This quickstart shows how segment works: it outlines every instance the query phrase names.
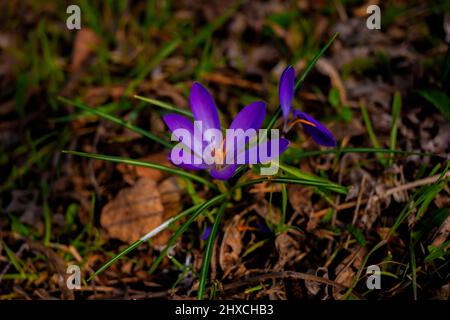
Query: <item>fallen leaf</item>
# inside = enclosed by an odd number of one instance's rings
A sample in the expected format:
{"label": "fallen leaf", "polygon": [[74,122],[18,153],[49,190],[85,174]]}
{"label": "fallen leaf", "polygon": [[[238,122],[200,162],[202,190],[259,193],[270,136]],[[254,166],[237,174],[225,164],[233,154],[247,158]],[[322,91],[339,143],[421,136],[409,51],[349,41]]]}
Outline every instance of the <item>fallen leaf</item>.
{"label": "fallen leaf", "polygon": [[96,33],[92,30],[88,28],[81,28],[77,33],[75,38],[74,45],[72,53],[71,68],[72,71],[78,71],[93,51],[98,44],[99,46],[100,40]]}
{"label": "fallen leaf", "polygon": [[278,254],[278,261],[274,269],[277,270],[283,270],[285,265],[289,262],[293,262],[296,258],[302,254],[299,249],[300,249],[300,245],[299,241],[295,239],[290,235],[286,232],[283,232],[276,237],[275,243]]}
{"label": "fallen leaf", "polygon": [[[176,215],[180,213],[182,209],[181,198],[185,191],[181,178],[174,176],[164,179],[158,186],[158,189],[161,196],[161,200],[163,205],[164,210],[163,217],[163,221],[165,221],[171,217]],[[166,229],[159,234],[151,242],[156,246],[161,246],[166,245],[172,233]]]}
{"label": "fallen leaf", "polygon": [[110,237],[115,238],[128,243],[132,243],[137,240],[145,234],[158,226],[163,222],[164,209],[161,197],[155,181],[150,179],[140,178],[132,188],[122,189],[113,200],[109,202],[103,207],[100,220],[102,227],[106,229]]}
{"label": "fallen leaf", "polygon": [[238,227],[241,223],[241,215],[235,215],[226,227],[223,239],[220,247],[219,262],[221,268],[226,275],[230,271],[233,266],[238,262],[239,256],[243,248],[241,233]]}
{"label": "fallen leaf", "polygon": [[[123,164],[118,164],[117,169],[121,172],[123,177],[125,181],[131,185],[133,185],[137,179],[142,178],[153,180],[156,182],[160,182],[164,178],[168,176],[167,173],[160,170],[145,167],[135,166]],[[172,166],[167,156],[167,152],[165,150],[164,152],[156,153],[140,159],[139,160],[167,166]]]}

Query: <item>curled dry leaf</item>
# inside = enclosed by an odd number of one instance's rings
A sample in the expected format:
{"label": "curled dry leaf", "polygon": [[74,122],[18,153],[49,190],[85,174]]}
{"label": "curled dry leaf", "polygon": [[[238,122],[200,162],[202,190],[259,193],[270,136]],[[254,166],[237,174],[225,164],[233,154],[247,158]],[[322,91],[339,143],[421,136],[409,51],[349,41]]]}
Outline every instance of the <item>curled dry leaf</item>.
{"label": "curled dry leaf", "polygon": [[[122,189],[114,199],[105,205],[102,211],[101,218],[101,223],[111,237],[119,239],[125,242],[132,243],[171,217],[177,214],[181,211],[181,197],[184,192],[184,187],[178,177],[170,177],[164,180],[158,185],[154,180],[143,177],[138,180],[131,188]],[[165,230],[152,239],[152,243],[157,246],[165,245],[170,237],[170,231]]]}
{"label": "curled dry leaf", "polygon": [[[319,292],[321,288],[322,284],[319,283],[315,281],[305,280],[305,287],[307,288],[308,292],[310,295],[316,297]],[[321,267],[316,270],[313,269],[309,269],[307,273],[327,279],[329,279],[328,272],[327,268],[323,267]]]}
{"label": "curled dry leaf", "polygon": [[[363,247],[358,248],[360,249],[356,249],[343,260],[336,268],[335,273],[337,274],[335,282],[343,285],[347,287],[350,287],[354,278],[356,275],[357,271],[360,267],[363,259],[367,253],[367,250]],[[343,296],[342,291],[344,290],[333,287],[333,297],[338,300]]]}
{"label": "curled dry leaf", "polygon": [[283,232],[276,237],[275,243],[278,254],[278,261],[274,269],[277,270],[283,270],[284,266],[289,262],[292,262],[304,256],[306,254],[300,252],[300,244],[298,240],[293,238],[288,232]]}
{"label": "curled dry leaf", "polygon": [[[243,248],[242,239],[242,235],[238,228],[241,222],[241,214],[234,216],[232,220],[228,222],[220,248],[219,261],[220,266],[226,275],[230,272],[232,267],[238,262],[239,256]],[[242,264],[239,265],[243,266]]]}
{"label": "curled dry leaf", "polygon": [[164,210],[160,192],[157,188],[156,182],[150,179],[140,178],[132,188],[122,189],[113,200],[109,202],[103,207],[100,220],[102,227],[106,229],[110,237],[119,239],[127,243],[131,243],[137,240],[149,231],[157,227],[163,222]]}

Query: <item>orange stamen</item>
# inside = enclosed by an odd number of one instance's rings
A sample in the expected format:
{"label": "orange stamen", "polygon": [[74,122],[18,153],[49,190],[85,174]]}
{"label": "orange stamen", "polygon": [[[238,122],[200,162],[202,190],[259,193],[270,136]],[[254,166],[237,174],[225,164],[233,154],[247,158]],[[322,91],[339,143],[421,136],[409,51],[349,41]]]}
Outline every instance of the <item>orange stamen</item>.
{"label": "orange stamen", "polygon": [[292,127],[298,123],[301,123],[306,124],[311,126],[316,127],[316,124],[313,123],[303,119],[298,119],[294,121],[289,125]]}
{"label": "orange stamen", "polygon": [[223,150],[225,141],[225,139],[223,139],[221,146],[217,150],[217,152],[216,153],[216,149],[213,148],[211,153],[212,155],[212,157],[219,157],[223,162],[225,159],[225,157],[227,152]]}

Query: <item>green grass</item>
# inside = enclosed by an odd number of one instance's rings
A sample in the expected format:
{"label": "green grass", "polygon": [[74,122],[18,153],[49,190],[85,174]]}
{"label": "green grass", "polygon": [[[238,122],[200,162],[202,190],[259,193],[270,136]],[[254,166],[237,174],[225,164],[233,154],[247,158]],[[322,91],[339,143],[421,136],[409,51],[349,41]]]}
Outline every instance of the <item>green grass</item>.
{"label": "green grass", "polygon": [[[402,105],[400,92],[397,91],[394,96],[392,107],[392,120],[390,136],[390,150],[396,150],[397,140],[397,138],[398,124],[401,112],[401,107]],[[393,159],[389,159],[389,165],[393,165]]]}
{"label": "green grass", "polygon": [[217,214],[210,234],[208,240],[203,256],[202,268],[201,268],[199,288],[198,291],[197,298],[201,300],[204,296],[206,289],[206,285],[208,278],[209,265],[211,261],[211,257],[213,252],[214,243],[216,239],[217,234],[227,203],[225,200],[221,205]]}
{"label": "green grass", "polygon": [[159,170],[163,171],[184,177],[205,185],[213,189],[217,189],[216,185],[209,181],[195,174],[185,171],[185,170],[173,168],[145,161],[123,158],[125,157],[112,156],[97,154],[74,151],[64,150],[63,153],[79,156],[86,157],[94,159],[107,161],[117,163],[127,164],[128,165],[145,167]]}

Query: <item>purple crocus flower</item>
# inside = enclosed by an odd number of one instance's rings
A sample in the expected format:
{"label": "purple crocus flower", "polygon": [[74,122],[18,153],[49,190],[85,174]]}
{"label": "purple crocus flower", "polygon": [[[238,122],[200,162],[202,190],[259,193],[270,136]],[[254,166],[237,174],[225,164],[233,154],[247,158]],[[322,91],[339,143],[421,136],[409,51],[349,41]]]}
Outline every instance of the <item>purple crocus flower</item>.
{"label": "purple crocus flower", "polygon": [[[217,108],[211,95],[201,84],[194,82],[190,92],[190,104],[195,123],[189,119],[178,114],[168,114],[163,117],[165,123],[175,136],[186,147],[180,152],[187,156],[181,158],[190,160],[177,163],[171,159],[174,164],[186,170],[208,170],[212,177],[221,180],[227,180],[232,177],[239,164],[250,164],[263,163],[275,159],[288,148],[288,141],[282,138],[264,141],[247,149],[249,141],[254,138],[264,119],[266,110],[265,102],[256,101],[246,106],[239,112],[232,122],[229,129],[240,130],[247,132],[253,130],[253,134],[248,135],[242,134],[235,136],[231,142],[225,138],[218,146],[211,148],[205,157],[204,150],[214,143],[213,138],[209,138],[207,134],[209,129],[214,129],[221,132],[221,125]],[[177,136],[178,129],[183,129],[188,133],[188,137]],[[261,157],[258,152],[261,148],[266,150],[267,157]],[[227,157],[232,159],[231,163],[223,160]],[[238,157],[245,160],[241,162],[237,161]],[[276,144],[278,145],[278,150],[272,146]],[[200,137],[195,133],[201,131]],[[222,161],[210,162],[217,159]],[[258,155],[252,157],[252,153]],[[200,150],[194,146],[199,146]]]}
{"label": "purple crocus flower", "polygon": [[296,119],[288,126],[291,127],[298,123],[301,123],[304,131],[312,137],[314,141],[320,145],[331,147],[336,146],[336,141],[329,130],[321,123],[305,113],[298,110],[292,110],[292,101],[294,97],[295,83],[295,71],[292,66],[288,66],[284,71],[280,79],[279,90],[279,99],[283,117],[284,119],[284,126],[285,132],[288,127],[287,121],[291,111]]}

